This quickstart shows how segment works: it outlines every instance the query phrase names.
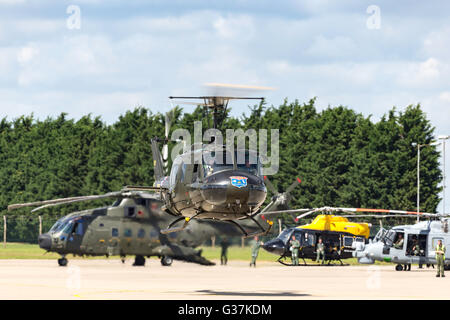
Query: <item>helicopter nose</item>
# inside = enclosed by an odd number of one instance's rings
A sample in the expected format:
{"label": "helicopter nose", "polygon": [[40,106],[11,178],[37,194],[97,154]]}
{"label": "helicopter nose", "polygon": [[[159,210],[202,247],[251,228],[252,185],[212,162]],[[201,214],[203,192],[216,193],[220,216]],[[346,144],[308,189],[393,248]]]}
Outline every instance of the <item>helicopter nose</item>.
{"label": "helicopter nose", "polygon": [[46,250],[50,250],[52,245],[52,240],[50,235],[46,234],[41,234],[38,238],[38,243],[40,247],[41,248]]}
{"label": "helicopter nose", "polygon": [[262,245],[263,249],[264,249],[269,252],[274,254],[281,255],[284,253],[285,246],[283,242],[279,239],[274,239],[264,243],[264,245]]}
{"label": "helicopter nose", "polygon": [[213,175],[206,180],[206,184],[202,189],[202,195],[206,201],[214,205],[222,205],[226,204],[239,205],[246,205],[254,207],[259,207],[264,202],[266,195],[266,190],[261,178],[241,171],[225,171]]}

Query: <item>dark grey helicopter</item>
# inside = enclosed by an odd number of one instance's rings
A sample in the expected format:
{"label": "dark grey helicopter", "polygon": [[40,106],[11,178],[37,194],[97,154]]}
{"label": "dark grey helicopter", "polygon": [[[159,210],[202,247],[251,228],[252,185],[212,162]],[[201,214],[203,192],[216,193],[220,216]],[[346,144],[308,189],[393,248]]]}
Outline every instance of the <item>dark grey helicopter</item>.
{"label": "dark grey helicopter", "polygon": [[[187,226],[192,219],[226,221],[240,229],[245,237],[250,237],[256,235],[265,235],[270,232],[273,222],[266,218],[264,224],[256,218],[260,213],[267,194],[267,190],[262,172],[262,161],[258,152],[248,149],[240,149],[214,143],[197,145],[193,144],[190,151],[185,152],[175,158],[169,175],[165,175],[164,164],[166,160],[159,150],[158,142],[168,141],[168,130],[166,120],[166,139],[160,139],[156,138],[152,140],[152,151],[155,168],[155,183],[153,187],[146,187],[141,190],[158,191],[164,204],[162,209],[169,214],[179,217],[170,224],[162,233],[166,234],[182,230]],[[231,100],[244,99],[259,99],[263,102],[263,98],[224,96],[202,96],[198,97],[169,97],[173,99],[189,99],[200,100],[194,104],[203,106],[206,114],[211,114],[214,122],[213,129],[217,128],[225,117],[228,104]],[[279,207],[277,214],[286,207],[286,203],[291,199],[289,193],[301,180],[297,180],[285,194],[272,191],[276,197],[276,204],[274,197],[270,207],[265,209],[264,213],[269,214],[273,207]],[[244,221],[252,222],[257,228],[257,232],[250,232],[244,228]],[[185,222],[180,226],[174,226],[181,221]]]}

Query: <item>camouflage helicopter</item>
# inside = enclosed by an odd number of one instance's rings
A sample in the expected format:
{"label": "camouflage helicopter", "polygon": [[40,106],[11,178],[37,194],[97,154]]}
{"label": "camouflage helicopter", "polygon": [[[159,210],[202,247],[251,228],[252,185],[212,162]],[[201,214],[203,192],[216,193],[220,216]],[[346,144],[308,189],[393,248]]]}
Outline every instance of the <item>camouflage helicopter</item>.
{"label": "camouflage helicopter", "polygon": [[163,266],[168,266],[172,264],[173,259],[207,265],[215,264],[201,256],[201,250],[194,249],[212,236],[220,233],[230,236],[237,236],[242,234],[232,225],[221,222],[203,221],[193,221],[184,231],[167,235],[161,234],[160,231],[174,218],[161,211],[161,202],[157,194],[137,190],[132,187],[126,187],[119,191],[107,193],[103,195],[84,196],[10,205],[9,210],[33,206],[39,206],[33,212],[55,206],[84,201],[90,201],[108,198],[116,199],[114,203],[110,206],[71,213],[59,219],[48,232],[39,236],[38,241],[39,246],[49,252],[59,253],[61,257],[58,261],[59,266],[66,266],[68,262],[66,255],[70,254],[82,256],[86,255],[95,256],[109,256],[120,255],[123,262],[126,255],[135,255],[134,266],[145,266],[145,257],[158,256]]}

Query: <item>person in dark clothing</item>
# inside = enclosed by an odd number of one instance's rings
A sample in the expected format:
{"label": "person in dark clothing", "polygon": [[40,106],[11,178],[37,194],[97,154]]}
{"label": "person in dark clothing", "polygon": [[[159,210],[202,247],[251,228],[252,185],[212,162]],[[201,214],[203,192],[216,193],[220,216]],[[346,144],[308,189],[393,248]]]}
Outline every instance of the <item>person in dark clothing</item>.
{"label": "person in dark clothing", "polygon": [[221,265],[226,265],[228,258],[227,260],[228,247],[230,246],[230,242],[229,241],[226,237],[222,239],[221,244]]}

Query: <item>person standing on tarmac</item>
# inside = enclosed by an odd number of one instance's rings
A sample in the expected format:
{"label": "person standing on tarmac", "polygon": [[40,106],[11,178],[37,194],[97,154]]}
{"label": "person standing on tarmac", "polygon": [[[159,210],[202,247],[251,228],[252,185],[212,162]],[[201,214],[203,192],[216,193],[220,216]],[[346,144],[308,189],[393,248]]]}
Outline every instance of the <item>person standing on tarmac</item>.
{"label": "person standing on tarmac", "polygon": [[259,240],[257,236],[255,236],[254,239],[254,243],[252,247],[252,259],[250,265],[251,268],[252,264],[255,268],[256,266],[256,260],[258,256],[259,250],[261,245],[263,245],[263,242]]}
{"label": "person standing on tarmac", "polygon": [[316,258],[316,262],[320,262],[319,261],[321,257],[322,263],[323,265],[325,261],[325,246],[322,241],[322,238],[319,238],[316,249],[316,254],[317,254]]}
{"label": "person standing on tarmac", "polygon": [[297,240],[296,239],[294,235],[293,234],[292,239],[290,242],[290,247],[292,262],[294,266],[298,266],[299,264],[298,253],[299,255],[300,242]]}
{"label": "person standing on tarmac", "polygon": [[230,243],[226,237],[222,239],[221,244],[221,265],[226,265],[227,263],[227,259],[228,248],[230,244]]}
{"label": "person standing on tarmac", "polygon": [[436,277],[445,277],[444,273],[445,259],[445,254],[446,250],[445,245],[442,244],[442,240],[438,240],[438,244],[435,251],[436,253],[437,269],[437,273]]}

